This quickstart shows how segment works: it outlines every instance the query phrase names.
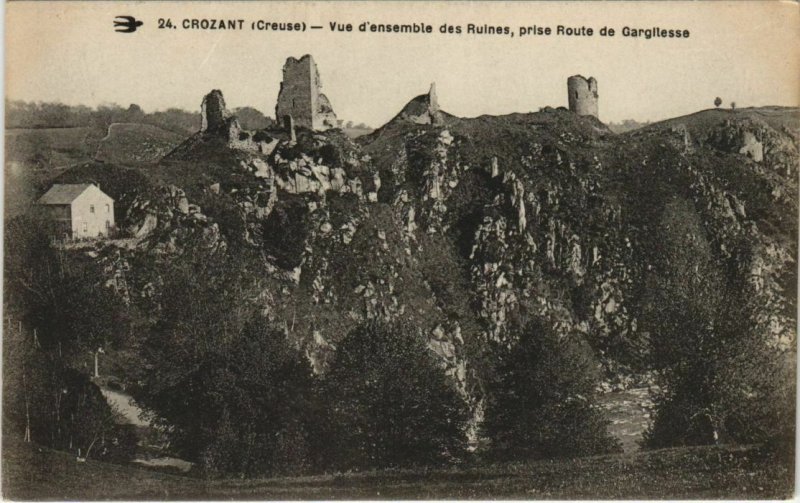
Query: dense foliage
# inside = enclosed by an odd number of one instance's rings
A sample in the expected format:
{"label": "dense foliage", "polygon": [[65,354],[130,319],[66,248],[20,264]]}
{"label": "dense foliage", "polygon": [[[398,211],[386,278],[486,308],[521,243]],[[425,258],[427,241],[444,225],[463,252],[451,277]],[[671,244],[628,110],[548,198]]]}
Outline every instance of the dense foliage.
{"label": "dense foliage", "polygon": [[[8,221],[6,226],[4,263],[6,272],[4,284],[6,313],[13,322],[3,329],[3,395],[4,433],[27,438],[36,443],[97,459],[120,462],[130,460],[136,445],[136,437],[130,426],[120,426],[115,413],[106,402],[97,386],[90,380],[92,356],[97,350],[122,344],[128,332],[129,321],[123,308],[105,285],[97,265],[89,261],[69,260],[63,252],[52,248],[46,236],[47,223],[31,216]],[[24,312],[18,306],[27,306]]]}
{"label": "dense foliage", "polygon": [[273,329],[245,299],[250,282],[240,261],[221,251],[199,251],[196,255],[186,256],[172,263],[165,275],[159,317],[141,349],[144,364],[135,396],[156,422],[167,427],[169,440],[180,455],[199,464],[207,474],[232,473],[251,475],[304,471],[314,465],[312,444],[320,438],[313,430],[317,416],[313,375],[307,360],[287,339],[283,331]]}
{"label": "dense foliage", "polygon": [[334,464],[339,467],[394,467],[427,464],[458,460],[465,452],[465,429],[467,417],[465,404],[442,370],[422,338],[412,329],[403,325],[374,322],[358,327],[341,342],[331,367],[325,377],[325,388],[335,431],[329,440],[335,444]]}
{"label": "dense foliage", "polygon": [[648,445],[656,447],[738,442],[745,443],[794,438],[792,369],[793,359],[787,354],[782,355],[768,344],[768,335],[759,333],[751,322],[750,303],[742,296],[743,286],[724,274],[724,270],[714,258],[704,231],[690,203],[677,199],[667,205],[661,222],[662,254],[657,270],[658,279],[651,282],[652,292],[645,324],[652,332],[652,366],[657,373],[660,390],[656,395],[656,416],[646,439]]}
{"label": "dense foliage", "polygon": [[607,423],[595,400],[599,366],[586,342],[576,336],[558,337],[549,325],[534,319],[522,330],[517,341],[495,348],[496,365],[493,378],[487,381],[488,394],[483,431],[491,443],[490,450],[492,457],[517,459],[580,456],[619,451],[618,443],[606,431]]}
{"label": "dense foliage", "polygon": [[64,360],[57,353],[44,351],[34,344],[32,334],[6,329],[5,334],[3,396],[3,412],[4,434],[53,448],[67,451],[77,456],[119,463],[131,461],[136,447],[137,439],[133,426],[122,424],[97,387],[86,374],[66,366]]}

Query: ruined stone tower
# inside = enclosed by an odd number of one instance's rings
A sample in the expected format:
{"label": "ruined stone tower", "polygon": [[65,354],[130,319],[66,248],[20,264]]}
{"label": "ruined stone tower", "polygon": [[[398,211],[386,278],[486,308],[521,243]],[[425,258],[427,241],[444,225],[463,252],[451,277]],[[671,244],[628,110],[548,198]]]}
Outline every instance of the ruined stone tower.
{"label": "ruined stone tower", "polygon": [[580,75],[575,75],[568,78],[568,94],[569,110],[579,115],[591,115],[598,118],[598,91],[597,82],[592,76],[587,79]]}
{"label": "ruined stone tower", "polygon": [[337,126],[337,118],[327,97],[320,92],[321,84],[319,74],[315,63],[312,57],[307,54],[298,60],[292,57],[288,58],[283,68],[283,75],[276,107],[276,119],[283,124],[288,116],[292,118],[294,125],[315,130],[324,130]]}
{"label": "ruined stone tower", "polygon": [[227,110],[221,90],[214,89],[204,97],[201,106],[201,132],[217,130],[226,125],[226,121],[230,118],[230,114]]}
{"label": "ruined stone tower", "polygon": [[435,83],[432,83],[428,93],[416,97],[407,104],[400,113],[399,117],[417,124],[428,124],[439,125],[444,122],[443,116],[440,110],[436,90]]}

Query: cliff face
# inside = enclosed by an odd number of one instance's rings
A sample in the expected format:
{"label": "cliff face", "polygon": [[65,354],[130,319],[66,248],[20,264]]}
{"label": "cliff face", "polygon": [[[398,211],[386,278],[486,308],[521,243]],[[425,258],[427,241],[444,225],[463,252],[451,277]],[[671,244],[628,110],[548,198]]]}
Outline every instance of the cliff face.
{"label": "cliff face", "polygon": [[[363,319],[401,317],[417,325],[480,417],[481,360],[487,341],[507,341],[530,316],[547,320],[560,334],[581,334],[595,349],[610,379],[642,371],[649,338],[659,336],[641,323],[652,286],[673,265],[664,257],[664,230],[704,242],[710,258],[727,278],[743,287],[742,297],[750,300],[757,329],[769,332],[776,347],[790,348],[793,343],[797,248],[797,197],[798,119],[797,110],[769,110],[722,113],[711,110],[618,136],[595,119],[561,111],[463,119],[444,114],[445,121],[409,121],[402,115],[356,144],[336,129],[318,133],[302,129],[294,140],[276,133],[270,152],[234,149],[212,142],[191,143],[161,165],[176,186],[133,204],[126,223],[140,239],[140,245],[125,252],[130,260],[159,260],[194,246],[244,246],[263,252],[258,291],[251,292],[267,318],[280,325],[298,342],[321,373],[340,339]],[[134,300],[149,286],[136,279],[136,268],[111,269],[118,283],[130,284]]]}

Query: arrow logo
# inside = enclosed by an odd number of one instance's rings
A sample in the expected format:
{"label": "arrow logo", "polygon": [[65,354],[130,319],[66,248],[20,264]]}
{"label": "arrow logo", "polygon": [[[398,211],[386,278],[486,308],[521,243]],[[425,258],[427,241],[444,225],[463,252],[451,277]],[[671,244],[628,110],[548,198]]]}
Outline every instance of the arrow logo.
{"label": "arrow logo", "polygon": [[130,33],[135,32],[138,27],[143,25],[143,22],[138,20],[131,16],[117,16],[114,21],[115,32],[126,33]]}

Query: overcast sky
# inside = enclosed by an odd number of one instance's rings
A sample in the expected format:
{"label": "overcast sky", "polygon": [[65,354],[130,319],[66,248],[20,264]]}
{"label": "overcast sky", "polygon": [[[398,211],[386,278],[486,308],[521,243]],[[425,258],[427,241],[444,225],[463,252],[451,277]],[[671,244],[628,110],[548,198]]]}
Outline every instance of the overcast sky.
{"label": "overcast sky", "polygon": [[[796,2],[623,3],[419,2],[372,3],[148,2],[13,2],[6,4],[6,95],[11,99],[90,105],[138,103],[147,112],[175,107],[198,111],[203,95],[213,89],[222,89],[229,108],[250,105],[272,117],[285,58],[311,53],[318,64],[324,90],[339,118],[379,126],[394,116],[409,99],[424,92],[435,80],[441,108],[460,117],[534,111],[544,106],[567,106],[566,79],[573,74],[593,76],[599,81],[600,115],[604,121],[664,119],[711,107],[716,95],[739,106],[800,105],[800,8]],[[367,20],[376,23],[429,23],[435,31],[432,35],[398,34],[330,33],[327,23],[332,21],[357,25]],[[186,18],[245,19],[246,31],[157,30],[158,18],[169,18],[178,25]],[[526,25],[593,27],[593,37],[535,36],[519,38],[518,28]],[[469,23],[509,26],[516,35],[446,35],[437,33],[442,23],[465,26]],[[323,25],[324,30],[282,33],[250,31],[249,22],[261,19]],[[689,29],[689,39],[631,38],[620,34],[623,27]],[[112,23],[115,15],[133,15],[145,23],[135,34],[114,33]],[[615,28],[616,37],[601,37],[597,32],[603,25]]]}

